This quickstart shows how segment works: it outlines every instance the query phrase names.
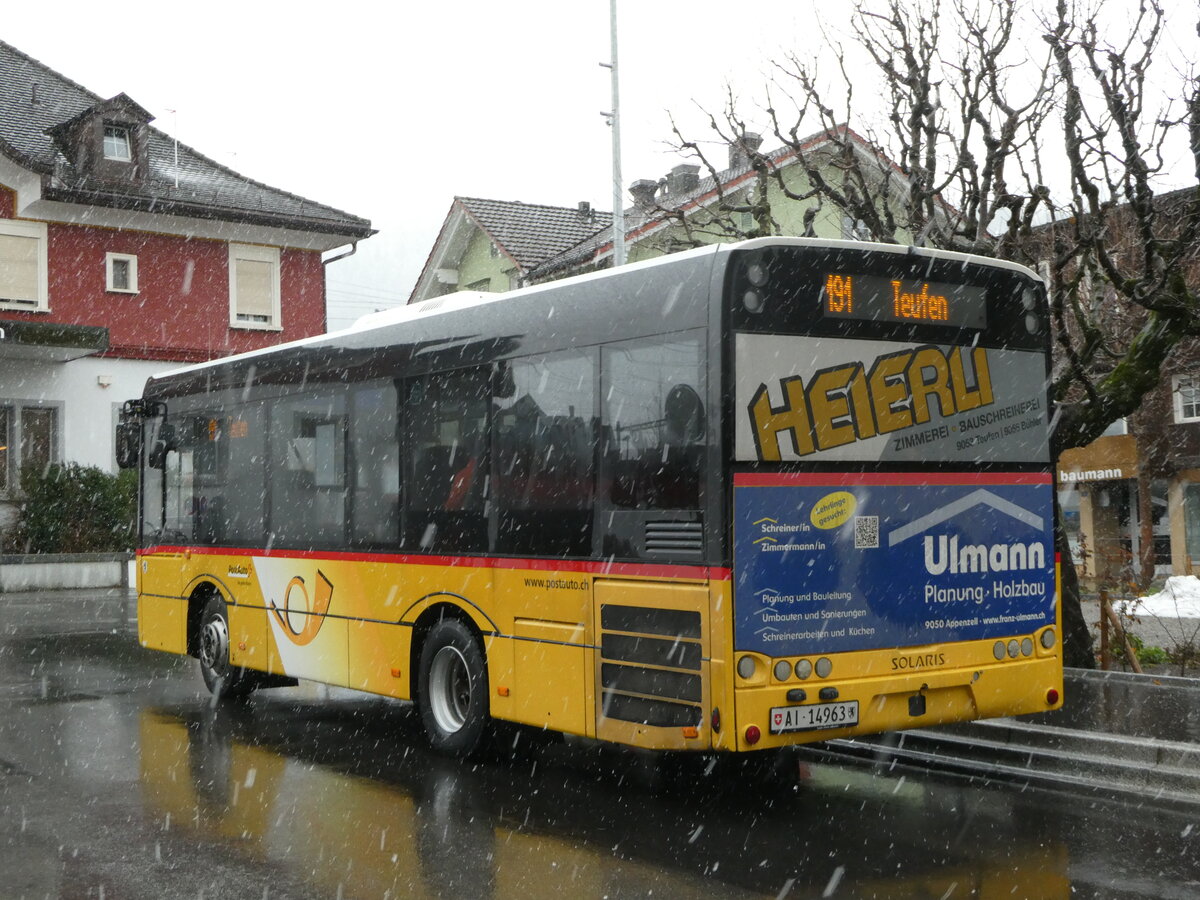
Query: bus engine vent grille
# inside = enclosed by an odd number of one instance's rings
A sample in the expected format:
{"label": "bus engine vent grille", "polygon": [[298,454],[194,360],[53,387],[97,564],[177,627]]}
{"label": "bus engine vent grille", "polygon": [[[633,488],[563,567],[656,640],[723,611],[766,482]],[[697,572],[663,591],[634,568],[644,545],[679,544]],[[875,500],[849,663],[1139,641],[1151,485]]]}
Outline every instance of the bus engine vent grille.
{"label": "bus engine vent grille", "polygon": [[645,527],[645,548],[648,553],[672,556],[677,558],[700,559],[703,554],[703,526],[701,521],[647,521]]}
{"label": "bus engine vent grille", "polygon": [[702,674],[701,616],[698,612],[644,607],[606,604],[601,607],[600,670],[602,712],[605,717],[658,727],[684,727],[697,725],[701,720]]}

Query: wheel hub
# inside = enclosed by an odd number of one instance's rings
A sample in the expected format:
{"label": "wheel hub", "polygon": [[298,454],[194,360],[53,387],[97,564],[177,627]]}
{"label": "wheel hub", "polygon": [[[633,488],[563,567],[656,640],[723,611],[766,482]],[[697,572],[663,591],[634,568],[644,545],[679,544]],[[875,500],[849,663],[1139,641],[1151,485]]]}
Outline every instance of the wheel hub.
{"label": "wheel hub", "polygon": [[223,671],[229,658],[229,639],[227,626],[223,619],[217,616],[204,625],[200,637],[200,660],[203,665],[216,672]]}
{"label": "wheel hub", "polygon": [[471,690],[471,678],[467,663],[462,653],[452,645],[440,649],[435,656],[430,670],[429,691],[430,709],[438,726],[446,733],[456,733],[464,726],[470,708]]}

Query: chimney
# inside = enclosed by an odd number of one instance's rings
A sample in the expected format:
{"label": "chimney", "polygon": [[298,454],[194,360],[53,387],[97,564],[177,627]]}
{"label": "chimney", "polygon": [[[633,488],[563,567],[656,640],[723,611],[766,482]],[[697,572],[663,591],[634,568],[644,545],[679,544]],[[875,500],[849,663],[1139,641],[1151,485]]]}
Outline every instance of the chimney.
{"label": "chimney", "polygon": [[675,196],[692,191],[699,185],[699,166],[687,164],[680,164],[671,169],[666,178],[666,193],[671,196]]}
{"label": "chimney", "polygon": [[750,154],[757,151],[761,145],[763,140],[760,134],[749,132],[743,132],[742,135],[729,143],[729,169],[743,168],[749,164]]}
{"label": "chimney", "polygon": [[578,204],[578,212],[581,218],[586,219],[592,219],[592,209],[589,201],[580,201]]}
{"label": "chimney", "polygon": [[629,187],[629,192],[632,196],[638,209],[646,210],[651,209],[655,206],[655,198],[659,185],[657,181],[644,179],[633,182]]}

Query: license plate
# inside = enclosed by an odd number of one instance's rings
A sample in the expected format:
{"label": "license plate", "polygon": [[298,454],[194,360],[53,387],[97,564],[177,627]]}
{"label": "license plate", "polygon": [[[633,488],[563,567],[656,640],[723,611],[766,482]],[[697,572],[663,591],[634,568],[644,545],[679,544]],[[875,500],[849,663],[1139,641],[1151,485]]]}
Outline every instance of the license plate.
{"label": "license plate", "polygon": [[838,702],[772,708],[770,712],[770,733],[775,734],[788,732],[840,728],[858,725],[859,701]]}

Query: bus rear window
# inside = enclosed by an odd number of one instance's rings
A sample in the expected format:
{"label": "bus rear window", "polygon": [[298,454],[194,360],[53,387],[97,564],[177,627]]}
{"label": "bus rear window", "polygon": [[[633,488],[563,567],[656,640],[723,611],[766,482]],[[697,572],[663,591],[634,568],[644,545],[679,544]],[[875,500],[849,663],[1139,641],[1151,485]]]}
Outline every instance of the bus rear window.
{"label": "bus rear window", "polygon": [[694,509],[699,507],[706,439],[702,355],[700,338],[677,338],[604,348],[602,388],[606,498],[613,507],[633,509]]}

